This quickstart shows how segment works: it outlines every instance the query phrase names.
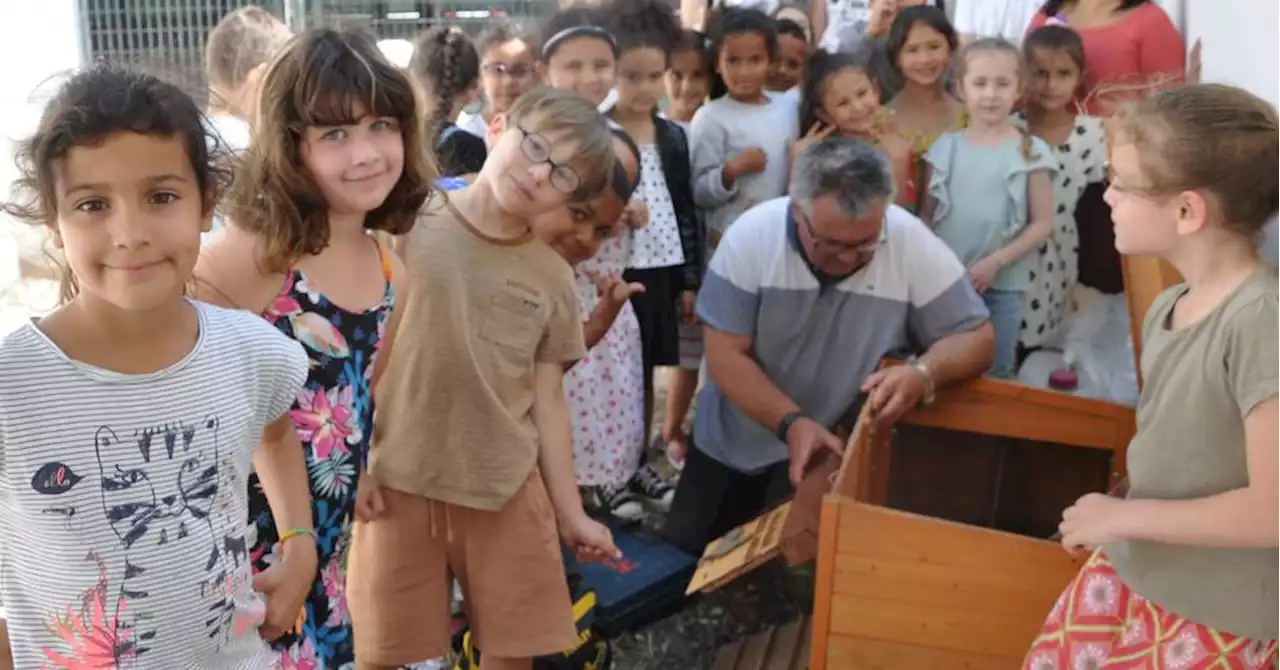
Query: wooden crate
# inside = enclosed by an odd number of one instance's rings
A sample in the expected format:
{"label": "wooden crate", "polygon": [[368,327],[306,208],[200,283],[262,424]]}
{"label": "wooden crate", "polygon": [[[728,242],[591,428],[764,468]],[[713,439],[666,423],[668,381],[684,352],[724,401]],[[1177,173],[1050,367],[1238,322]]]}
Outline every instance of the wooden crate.
{"label": "wooden crate", "polygon": [[823,502],[810,665],[811,670],[897,670],[907,668],[997,670],[1017,668],[1056,599],[1080,566],[1056,543],[891,510],[833,495]]}

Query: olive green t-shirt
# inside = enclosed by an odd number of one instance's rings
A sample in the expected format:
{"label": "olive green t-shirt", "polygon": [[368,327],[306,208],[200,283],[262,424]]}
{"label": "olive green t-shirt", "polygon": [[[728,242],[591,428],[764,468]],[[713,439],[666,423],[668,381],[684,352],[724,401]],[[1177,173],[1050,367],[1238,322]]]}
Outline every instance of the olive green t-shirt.
{"label": "olive green t-shirt", "polygon": [[[1260,402],[1277,395],[1278,344],[1280,340],[1277,269],[1265,265],[1199,321],[1178,331],[1169,328],[1173,306],[1187,291],[1185,284],[1169,288],[1156,299],[1144,320],[1141,368],[1145,382],[1137,409],[1137,432],[1129,446],[1127,460],[1131,499],[1196,499],[1242,488],[1248,484],[1244,418]],[[1255,639],[1277,638],[1277,574],[1280,567],[1277,548],[1253,549],[1200,547],[1128,540],[1103,547],[1120,577],[1137,594],[1170,611],[1216,630]]]}

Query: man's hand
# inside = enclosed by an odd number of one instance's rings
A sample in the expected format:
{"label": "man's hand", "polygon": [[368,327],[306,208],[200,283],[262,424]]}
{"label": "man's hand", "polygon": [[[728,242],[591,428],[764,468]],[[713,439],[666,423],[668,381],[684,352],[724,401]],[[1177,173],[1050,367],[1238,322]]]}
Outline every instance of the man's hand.
{"label": "man's hand", "polygon": [[869,394],[867,401],[870,406],[872,415],[879,425],[890,425],[898,420],[906,411],[917,406],[927,382],[923,372],[910,365],[895,365],[874,372],[867,378],[862,387],[862,391]]}
{"label": "man's hand", "polygon": [[259,632],[265,640],[272,641],[294,628],[298,621],[307,596],[317,576],[318,558],[314,539],[308,535],[289,538],[287,547],[277,545],[279,561],[253,577],[253,588],[265,596],[267,607],[266,616]]}
{"label": "man's hand", "polygon": [[808,470],[810,464],[822,449],[828,449],[838,455],[843,454],[844,442],[818,423],[808,418],[799,418],[789,428],[786,436],[790,462],[790,478],[792,485],[798,487]]}

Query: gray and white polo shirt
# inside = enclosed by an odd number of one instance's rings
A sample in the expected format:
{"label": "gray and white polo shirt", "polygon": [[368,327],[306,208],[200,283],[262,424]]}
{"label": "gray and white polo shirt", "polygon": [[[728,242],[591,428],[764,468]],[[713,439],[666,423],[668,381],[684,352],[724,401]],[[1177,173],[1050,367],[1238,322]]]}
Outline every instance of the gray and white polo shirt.
{"label": "gray and white polo shirt", "polygon": [[[720,331],[753,338],[753,356],[776,386],[816,421],[830,427],[856,400],[863,382],[887,352],[909,348],[925,349],[948,334],[975,329],[988,320],[988,312],[955,255],[917,217],[894,205],[887,211],[881,246],[869,263],[851,276],[824,286],[818,281],[801,253],[788,221],[789,197],[768,200],[745,212],[727,231],[712,260],[698,297],[697,313],[705,324]],[[787,446],[776,438],[771,427],[763,427],[732,404],[709,375],[698,399],[694,433],[698,449],[720,462],[741,472],[756,472],[788,458]]]}

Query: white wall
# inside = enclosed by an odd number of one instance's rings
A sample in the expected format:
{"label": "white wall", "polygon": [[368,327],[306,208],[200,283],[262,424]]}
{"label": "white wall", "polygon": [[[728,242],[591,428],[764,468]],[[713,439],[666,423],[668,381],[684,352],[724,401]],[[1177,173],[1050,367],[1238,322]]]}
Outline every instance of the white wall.
{"label": "white wall", "polygon": [[[1274,106],[1280,107],[1280,44],[1276,39],[1280,16],[1280,4],[1275,0],[1166,0],[1161,3],[1181,23],[1189,47],[1198,39],[1202,40],[1202,81],[1226,83],[1242,87],[1267,100]],[[1262,247],[1263,253],[1273,263],[1277,262],[1277,223],[1273,220],[1266,232]]]}
{"label": "white wall", "polygon": [[[40,85],[54,75],[77,67],[81,62],[80,29],[75,0],[47,0],[35,1],[0,0],[0,62],[6,65],[0,69],[0,198],[7,198],[15,175],[12,158],[13,140],[24,137],[34,130],[45,100],[35,94]],[[7,217],[0,216],[0,332],[6,331],[25,318],[27,300],[16,296],[28,287],[17,287],[19,246],[29,249],[43,237],[38,232],[25,225],[14,225]]]}
{"label": "white wall", "polygon": [[1246,88],[1280,107],[1280,67],[1277,60],[1280,50],[1276,37],[1280,16],[1280,4],[1273,0],[1184,0],[1185,33],[1189,47],[1197,38],[1203,40],[1203,80],[1233,84]]}

